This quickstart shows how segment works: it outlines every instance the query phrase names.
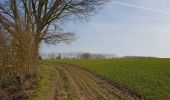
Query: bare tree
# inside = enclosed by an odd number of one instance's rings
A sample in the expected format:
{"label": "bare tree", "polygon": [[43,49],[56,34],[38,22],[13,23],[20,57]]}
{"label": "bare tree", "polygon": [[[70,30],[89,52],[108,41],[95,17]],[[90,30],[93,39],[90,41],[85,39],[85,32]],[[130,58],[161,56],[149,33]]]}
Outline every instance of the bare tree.
{"label": "bare tree", "polygon": [[83,59],[90,59],[92,55],[89,53],[84,53],[80,55],[80,58]]}
{"label": "bare tree", "polygon": [[[14,51],[17,59],[16,61],[18,68],[18,69],[22,69],[23,66],[26,66],[26,71],[32,71],[31,67],[32,68],[36,68],[38,60],[38,52],[40,43],[43,42],[51,44],[54,44],[62,42],[68,42],[72,41],[76,38],[75,37],[74,33],[70,32],[65,32],[60,26],[60,24],[67,20],[74,18],[85,18],[94,13],[99,6],[105,3],[108,0],[2,0],[4,1],[0,1],[0,24],[5,32],[4,34],[8,33],[15,47]],[[22,70],[19,73],[20,78],[24,73],[27,73]]]}

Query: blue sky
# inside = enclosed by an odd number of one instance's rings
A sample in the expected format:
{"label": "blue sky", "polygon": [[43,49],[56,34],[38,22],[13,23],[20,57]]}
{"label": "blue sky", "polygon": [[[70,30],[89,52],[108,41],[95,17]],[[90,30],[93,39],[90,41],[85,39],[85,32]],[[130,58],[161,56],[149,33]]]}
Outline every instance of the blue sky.
{"label": "blue sky", "polygon": [[166,57],[170,57],[170,8],[169,3],[170,5],[170,0],[110,0],[112,1],[105,5],[103,9],[99,11],[95,16],[90,17],[88,21],[79,21],[75,22],[75,21],[70,22],[65,25],[65,29],[68,31],[75,32],[78,37],[76,41],[71,44],[66,44],[62,43],[57,45],[52,45],[48,46],[43,44],[40,48],[40,52],[43,53],[67,52],[74,52],[78,51],[82,52],[101,53],[115,53],[119,56],[133,55],[138,56],[149,56]]}

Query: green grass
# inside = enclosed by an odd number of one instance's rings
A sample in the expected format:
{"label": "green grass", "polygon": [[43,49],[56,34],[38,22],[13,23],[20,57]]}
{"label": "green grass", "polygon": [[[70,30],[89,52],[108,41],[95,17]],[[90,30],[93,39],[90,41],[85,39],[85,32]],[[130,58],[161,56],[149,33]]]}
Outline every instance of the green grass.
{"label": "green grass", "polygon": [[42,64],[41,62],[40,69],[40,70],[38,74],[39,74],[40,78],[40,80],[39,78],[37,85],[38,83],[36,91],[35,96],[30,97],[29,100],[49,100],[51,91],[54,85],[54,81],[57,74],[56,70],[50,63],[44,62]]}
{"label": "green grass", "polygon": [[104,77],[113,81],[114,82],[119,84],[124,87],[143,95],[153,99],[156,100],[168,100],[170,97],[170,59],[111,59],[105,60],[99,59],[97,60],[62,60],[50,61],[53,62],[57,62],[71,64],[77,65],[88,70],[100,75],[104,76]]}
{"label": "green grass", "polygon": [[69,89],[69,80],[64,70],[60,69],[58,69],[60,76],[62,80],[62,84],[64,89],[66,90],[64,91],[68,91]]}
{"label": "green grass", "polygon": [[73,99],[77,100],[79,99],[76,99],[77,97],[74,91],[71,90],[73,89],[69,86],[71,86],[69,80],[69,79],[66,73],[63,69],[58,69],[58,71],[60,75],[61,83],[62,83],[61,87],[67,94],[66,98],[67,97],[65,100],[75,100]]}

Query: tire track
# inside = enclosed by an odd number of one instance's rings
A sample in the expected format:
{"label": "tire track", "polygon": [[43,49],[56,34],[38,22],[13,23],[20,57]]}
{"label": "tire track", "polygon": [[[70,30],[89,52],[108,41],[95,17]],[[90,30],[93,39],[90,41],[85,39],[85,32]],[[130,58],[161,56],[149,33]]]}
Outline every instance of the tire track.
{"label": "tire track", "polygon": [[[66,96],[60,95],[56,95],[56,100],[140,100],[140,98],[131,96],[131,95],[126,94],[122,91],[111,85],[105,81],[94,75],[89,72],[77,67],[70,65],[62,64],[58,64],[57,63],[56,68],[59,72],[60,76],[59,74],[60,79],[58,87],[59,88],[61,89],[56,90],[56,93],[62,93]],[[68,84],[67,89],[65,88],[63,88],[63,84]],[[66,79],[68,80],[67,83],[63,83],[63,80]],[[65,92],[62,92],[60,91],[64,91]],[[64,74],[64,78],[63,76]]]}
{"label": "tire track", "polygon": [[87,83],[87,79],[83,76],[83,73],[79,73],[78,71],[73,71],[69,70],[69,71],[73,76],[78,83],[79,83],[79,87],[84,89],[82,90],[84,91],[80,90],[78,91],[83,93],[80,94],[85,96],[84,97],[88,98],[86,99],[89,100],[96,100],[94,99],[100,100],[100,98],[101,98],[105,99],[100,95],[99,95],[97,91],[95,91],[94,87],[92,87],[89,83],[91,83],[91,79],[90,81],[89,79]]}
{"label": "tire track", "polygon": [[58,69],[60,79],[59,80],[58,85],[57,83],[58,87],[58,90],[56,90],[56,94],[58,95],[55,96],[55,100],[79,100],[79,97],[76,92],[73,88],[72,83],[71,85],[72,82],[69,78],[67,73],[64,69],[60,67],[56,67],[57,71]]}
{"label": "tire track", "polygon": [[94,95],[92,99],[94,100],[94,98],[97,100],[110,100],[114,98],[116,98],[116,96],[112,94],[111,94],[109,99],[108,97],[110,96],[105,96],[105,94],[110,94],[106,92],[109,92],[104,88],[103,88],[98,84],[93,80],[95,79],[92,79],[85,73],[80,70],[76,70],[73,68],[70,70],[74,70],[72,71],[77,73],[77,76],[78,74],[80,78],[83,79],[83,80],[85,84],[85,85],[89,86],[87,88],[91,90],[93,94]]}

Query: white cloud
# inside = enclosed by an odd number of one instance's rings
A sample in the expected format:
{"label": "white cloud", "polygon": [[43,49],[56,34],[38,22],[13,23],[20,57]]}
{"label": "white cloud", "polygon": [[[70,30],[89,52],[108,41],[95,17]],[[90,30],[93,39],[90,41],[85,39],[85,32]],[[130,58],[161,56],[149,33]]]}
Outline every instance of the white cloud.
{"label": "white cloud", "polygon": [[165,14],[170,15],[170,12],[168,11],[161,10],[157,9],[150,8],[138,5],[127,3],[115,1],[112,1],[113,4],[115,4],[123,6],[131,7],[145,10],[149,11],[154,12]]}

